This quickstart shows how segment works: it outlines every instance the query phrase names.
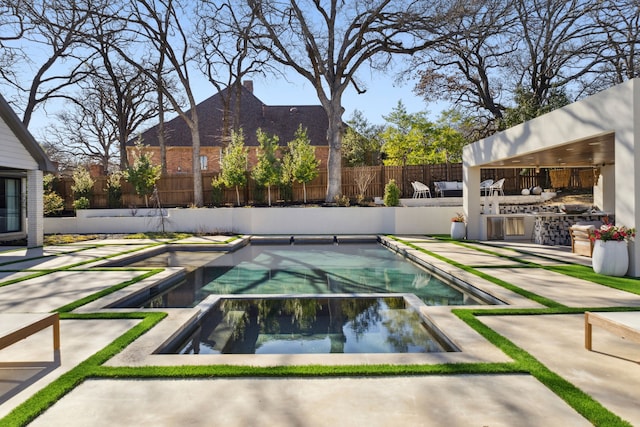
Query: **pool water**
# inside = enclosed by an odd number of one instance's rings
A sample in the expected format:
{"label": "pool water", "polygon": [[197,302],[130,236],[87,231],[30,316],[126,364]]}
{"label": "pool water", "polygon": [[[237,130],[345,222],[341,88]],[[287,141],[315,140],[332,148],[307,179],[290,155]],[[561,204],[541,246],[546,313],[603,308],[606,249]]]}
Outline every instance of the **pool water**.
{"label": "pool water", "polygon": [[380,298],[291,298],[223,299],[208,312],[193,335],[168,352],[183,354],[317,354],[340,353],[420,353],[450,351],[428,329],[415,309],[407,305],[402,297]]}
{"label": "pool water", "polygon": [[[378,244],[355,244],[325,245],[249,245],[234,252],[221,255],[217,253],[211,255],[211,260],[207,262],[203,253],[197,253],[201,264],[188,273],[186,279],[169,290],[161,292],[145,302],[134,301],[121,306],[169,307],[185,307],[194,306],[211,294],[286,294],[290,295],[313,294],[413,293],[428,305],[465,305],[485,304],[480,300],[442,280],[430,272],[407,260],[402,256]],[[166,254],[133,265],[150,266],[168,260]],[[184,255],[172,254],[170,260],[189,259],[188,253]]]}

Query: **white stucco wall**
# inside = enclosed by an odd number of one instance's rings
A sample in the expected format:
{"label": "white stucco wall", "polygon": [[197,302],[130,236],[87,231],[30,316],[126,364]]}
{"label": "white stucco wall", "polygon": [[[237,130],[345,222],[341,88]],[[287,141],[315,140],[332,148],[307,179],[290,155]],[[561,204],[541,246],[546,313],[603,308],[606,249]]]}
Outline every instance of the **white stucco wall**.
{"label": "white stucco wall", "polygon": [[[640,228],[636,213],[640,213],[640,154],[636,150],[636,142],[640,141],[640,79],[634,79],[582,100],[467,146],[463,150],[463,178],[466,194],[470,197],[464,204],[465,212],[470,220],[468,226],[468,238],[480,238],[480,229],[478,217],[480,212],[474,191],[468,191],[479,187],[480,168],[488,163],[563,145],[570,142],[605,134],[614,134],[615,154],[615,166],[603,168],[600,194],[595,194],[605,211],[614,211],[617,225]],[[629,275],[640,276],[640,238],[630,245],[630,264]]]}
{"label": "white stucco wall", "polygon": [[[458,206],[448,207],[389,207],[307,208],[299,207],[281,208],[277,207],[265,208],[212,208],[190,209],[166,209],[166,214],[163,218],[165,231],[199,232],[203,233],[228,232],[247,234],[275,235],[279,234],[296,235],[305,234],[448,234],[450,230],[451,218],[462,209]],[[132,216],[132,211],[126,209],[114,210],[97,210],[79,211],[77,217],[67,218],[45,218],[44,229],[46,234],[61,233],[129,233],[161,230],[162,222],[158,216],[143,216],[154,214],[150,211],[137,211],[136,216]]]}

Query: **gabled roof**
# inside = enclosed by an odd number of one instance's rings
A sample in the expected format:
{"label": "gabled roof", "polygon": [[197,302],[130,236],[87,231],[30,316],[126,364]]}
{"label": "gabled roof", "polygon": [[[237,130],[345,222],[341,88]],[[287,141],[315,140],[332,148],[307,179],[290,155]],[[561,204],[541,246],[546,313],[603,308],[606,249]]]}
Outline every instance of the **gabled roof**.
{"label": "gabled roof", "polygon": [[42,148],[37,142],[3,96],[0,93],[0,116],[9,127],[14,134],[37,163],[40,170],[50,172],[55,172],[56,168],[50,160]]}
{"label": "gabled roof", "polygon": [[[278,135],[280,145],[285,145],[294,138],[295,132],[300,124],[306,129],[312,145],[319,146],[327,146],[327,135],[328,121],[326,113],[321,105],[271,106],[267,106],[243,85],[241,88],[240,125],[244,133],[246,146],[258,146],[256,132],[259,128],[271,135]],[[222,139],[222,120],[224,108],[223,100],[227,93],[231,89],[227,88],[196,105],[199,121],[201,146],[223,146]],[[182,118],[177,117],[165,123],[165,141],[167,146],[191,146],[191,132]],[[142,133],[143,145],[158,146],[158,126],[155,126]],[[235,104],[233,96],[230,108],[230,118],[232,121]],[[134,145],[138,138],[134,138],[127,145]]]}

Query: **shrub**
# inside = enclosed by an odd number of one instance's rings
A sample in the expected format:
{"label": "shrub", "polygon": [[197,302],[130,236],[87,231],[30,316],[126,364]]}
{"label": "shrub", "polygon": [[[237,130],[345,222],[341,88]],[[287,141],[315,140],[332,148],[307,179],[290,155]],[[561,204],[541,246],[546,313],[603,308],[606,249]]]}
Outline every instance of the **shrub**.
{"label": "shrub", "polygon": [[394,179],[391,179],[385,186],[384,196],[383,201],[385,206],[398,206],[400,198],[400,190],[396,183]]}
{"label": "shrub", "polygon": [[212,190],[212,202],[213,206],[222,206],[224,199],[224,184],[222,180],[218,177],[214,177],[211,182]]}
{"label": "shrub", "polygon": [[43,199],[43,203],[44,215],[46,216],[59,214],[64,208],[64,201],[61,196],[54,192],[44,193]]}
{"label": "shrub", "polygon": [[344,195],[337,195],[334,200],[338,206],[345,207],[349,207],[350,205],[350,200],[348,196]]}
{"label": "shrub", "polygon": [[74,183],[71,187],[71,189],[74,193],[74,199],[86,198],[88,199],[91,195],[93,188],[94,184],[94,180],[92,179],[88,170],[82,167],[79,167],[74,171],[72,176]]}
{"label": "shrub", "polygon": [[84,197],[77,198],[79,199],[74,200],[73,205],[74,209],[78,210],[79,209],[87,209],[90,207],[90,203],[88,198]]}
{"label": "shrub", "polygon": [[108,198],[107,202],[109,208],[117,208],[121,207],[122,188],[121,184],[122,172],[115,172],[108,176],[106,183],[107,196]]}

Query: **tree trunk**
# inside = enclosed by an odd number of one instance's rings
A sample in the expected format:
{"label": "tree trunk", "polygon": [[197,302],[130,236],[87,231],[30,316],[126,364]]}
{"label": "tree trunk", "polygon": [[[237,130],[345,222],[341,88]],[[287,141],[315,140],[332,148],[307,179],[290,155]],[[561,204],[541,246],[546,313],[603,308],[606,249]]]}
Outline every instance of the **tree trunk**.
{"label": "tree trunk", "polygon": [[197,207],[201,207],[204,205],[203,201],[203,197],[202,174],[200,164],[200,138],[198,126],[198,118],[192,116],[192,124],[193,126],[191,130],[192,140],[192,149],[193,153],[192,162],[193,175],[194,193],[194,205]]}
{"label": "tree trunk", "polygon": [[164,102],[164,98],[162,90],[158,90],[158,109],[159,107],[158,115],[159,119],[158,128],[158,141],[160,149],[160,155],[161,171],[162,175],[166,175],[168,171],[167,170],[166,147],[166,144],[164,136],[164,121],[165,115]]}
{"label": "tree trunk", "polygon": [[341,147],[343,128],[342,117],[343,109],[341,106],[340,98],[335,96],[325,109],[327,113],[328,119],[327,141],[329,146],[329,151],[327,164],[328,178],[326,197],[325,202],[333,202],[337,196],[341,195],[342,190],[341,177]]}

